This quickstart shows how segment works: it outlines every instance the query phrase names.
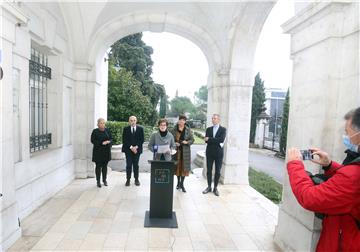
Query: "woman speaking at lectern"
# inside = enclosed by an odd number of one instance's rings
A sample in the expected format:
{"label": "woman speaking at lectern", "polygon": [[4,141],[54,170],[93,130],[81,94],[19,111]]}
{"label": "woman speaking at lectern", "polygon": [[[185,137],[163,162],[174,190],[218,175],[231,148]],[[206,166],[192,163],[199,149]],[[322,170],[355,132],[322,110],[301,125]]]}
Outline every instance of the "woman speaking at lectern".
{"label": "woman speaking at lectern", "polygon": [[157,160],[163,160],[170,161],[171,159],[171,154],[172,156],[171,150],[174,150],[176,147],[173,135],[167,130],[168,125],[168,121],[165,119],[159,119],[158,124],[159,130],[151,135],[149,142],[148,147],[154,154],[154,159]]}

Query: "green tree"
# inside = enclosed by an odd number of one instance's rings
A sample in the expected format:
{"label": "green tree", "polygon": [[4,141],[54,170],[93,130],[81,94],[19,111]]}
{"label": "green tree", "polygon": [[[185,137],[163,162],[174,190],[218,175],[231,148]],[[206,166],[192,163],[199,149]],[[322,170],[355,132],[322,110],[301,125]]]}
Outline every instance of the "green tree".
{"label": "green tree", "polygon": [[280,152],[284,157],[286,152],[287,138],[288,123],[289,111],[290,103],[289,98],[290,100],[289,94],[289,90],[288,88],[283,108],[283,112],[281,128],[280,145]]}
{"label": "green tree", "polygon": [[207,108],[208,90],[206,85],[204,85],[200,87],[199,90],[194,93],[195,99],[195,108],[193,112],[190,117],[193,119],[198,120],[200,120],[203,124],[206,120]]}
{"label": "green tree", "polygon": [[207,104],[208,96],[208,90],[206,85],[204,85],[200,87],[198,91],[195,92],[196,103],[199,104]]}
{"label": "green tree", "polygon": [[190,113],[192,113],[193,112],[195,108],[193,104],[189,98],[187,97],[181,96],[177,96],[179,97],[176,97],[170,101],[170,105],[171,109],[169,115],[172,116],[177,116],[181,114]]}
{"label": "green tree", "polygon": [[141,83],[135,79],[131,72],[130,72],[125,69],[120,69],[118,72],[114,67],[110,66],[109,67],[108,99],[108,120],[113,121],[128,121],[129,116],[133,115],[137,116],[139,122],[145,124],[154,124],[156,117],[154,121],[154,114],[156,115],[156,112],[151,103],[149,97],[143,95],[140,88]]}
{"label": "green tree", "polygon": [[150,80],[152,82],[151,77],[153,61],[151,59],[151,54],[153,53],[153,49],[145,44],[142,40],[142,33],[135,33],[137,34],[130,35],[121,39],[116,42],[111,46],[111,50],[109,56],[111,62],[114,66],[125,69],[132,72],[134,77],[140,82],[141,82],[143,86],[145,82]]}
{"label": "green tree", "polygon": [[253,89],[252,98],[251,122],[250,133],[250,143],[254,143],[256,128],[256,119],[264,109],[265,107],[264,103],[266,99],[265,100],[264,82],[261,78],[259,72],[255,77],[255,81]]}
{"label": "green tree", "polygon": [[[153,118],[145,123],[151,124],[155,122],[158,116],[155,110],[161,98],[166,95],[165,89],[163,85],[154,82],[151,77],[153,62],[151,59],[151,54],[153,53],[153,49],[142,41],[142,33],[137,33],[126,37],[119,40],[112,45],[109,55],[109,76],[110,74],[110,66],[113,66],[117,70],[125,70],[132,73],[133,79],[137,80],[139,84],[141,93],[149,99],[151,106],[155,112],[152,115]],[[116,116],[111,114],[111,111],[109,111],[109,116]],[[110,95],[111,95],[109,90],[109,100],[111,99]],[[133,99],[130,95],[127,97]],[[116,107],[116,104],[111,105]]]}
{"label": "green tree", "polygon": [[165,118],[166,115],[168,110],[168,97],[166,94],[161,98],[160,103],[159,114],[160,118]]}

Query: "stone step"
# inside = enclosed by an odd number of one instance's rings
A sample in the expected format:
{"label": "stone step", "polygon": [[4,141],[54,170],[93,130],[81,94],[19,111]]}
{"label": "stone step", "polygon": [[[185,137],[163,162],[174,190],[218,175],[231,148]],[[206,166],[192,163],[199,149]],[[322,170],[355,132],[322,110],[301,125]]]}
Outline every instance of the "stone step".
{"label": "stone step", "polygon": [[199,151],[196,153],[196,157],[194,161],[194,164],[201,168],[204,167],[205,151]]}
{"label": "stone step", "polygon": [[113,145],[111,149],[111,156],[112,160],[121,160],[125,158],[125,154],[123,153],[121,149],[122,149],[122,144],[118,145]]}

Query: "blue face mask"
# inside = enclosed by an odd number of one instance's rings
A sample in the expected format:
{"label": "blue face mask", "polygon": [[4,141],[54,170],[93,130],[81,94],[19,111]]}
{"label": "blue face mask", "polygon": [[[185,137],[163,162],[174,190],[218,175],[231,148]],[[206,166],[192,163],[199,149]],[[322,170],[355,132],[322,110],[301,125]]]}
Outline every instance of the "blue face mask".
{"label": "blue face mask", "polygon": [[349,136],[345,135],[343,135],[343,144],[345,145],[346,149],[350,150],[354,152],[358,152],[358,145],[355,145],[351,143],[350,138]]}

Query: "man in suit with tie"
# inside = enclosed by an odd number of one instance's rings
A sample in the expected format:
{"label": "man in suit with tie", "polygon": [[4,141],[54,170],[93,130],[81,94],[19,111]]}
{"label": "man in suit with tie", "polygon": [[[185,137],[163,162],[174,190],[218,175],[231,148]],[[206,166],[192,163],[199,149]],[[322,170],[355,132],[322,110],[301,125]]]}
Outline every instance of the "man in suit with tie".
{"label": "man in suit with tie", "polygon": [[219,192],[217,188],[220,176],[220,172],[222,164],[223,158],[223,145],[225,140],[226,134],[226,128],[221,126],[220,125],[220,114],[213,114],[212,119],[213,126],[206,129],[205,141],[207,144],[206,150],[207,172],[207,177],[208,187],[203,191],[203,195],[211,192],[212,174],[213,163],[215,162],[215,167],[214,186],[213,193],[217,196],[219,196]]}
{"label": "man in suit with tie", "polygon": [[135,183],[136,186],[140,186],[139,177],[139,159],[142,152],[142,148],[144,140],[144,130],[142,126],[137,125],[137,118],[134,116],[130,116],[129,121],[130,125],[124,128],[122,136],[123,140],[122,152],[124,152],[126,156],[126,167],[127,179],[125,185],[129,187],[131,178],[132,168],[133,168]]}

